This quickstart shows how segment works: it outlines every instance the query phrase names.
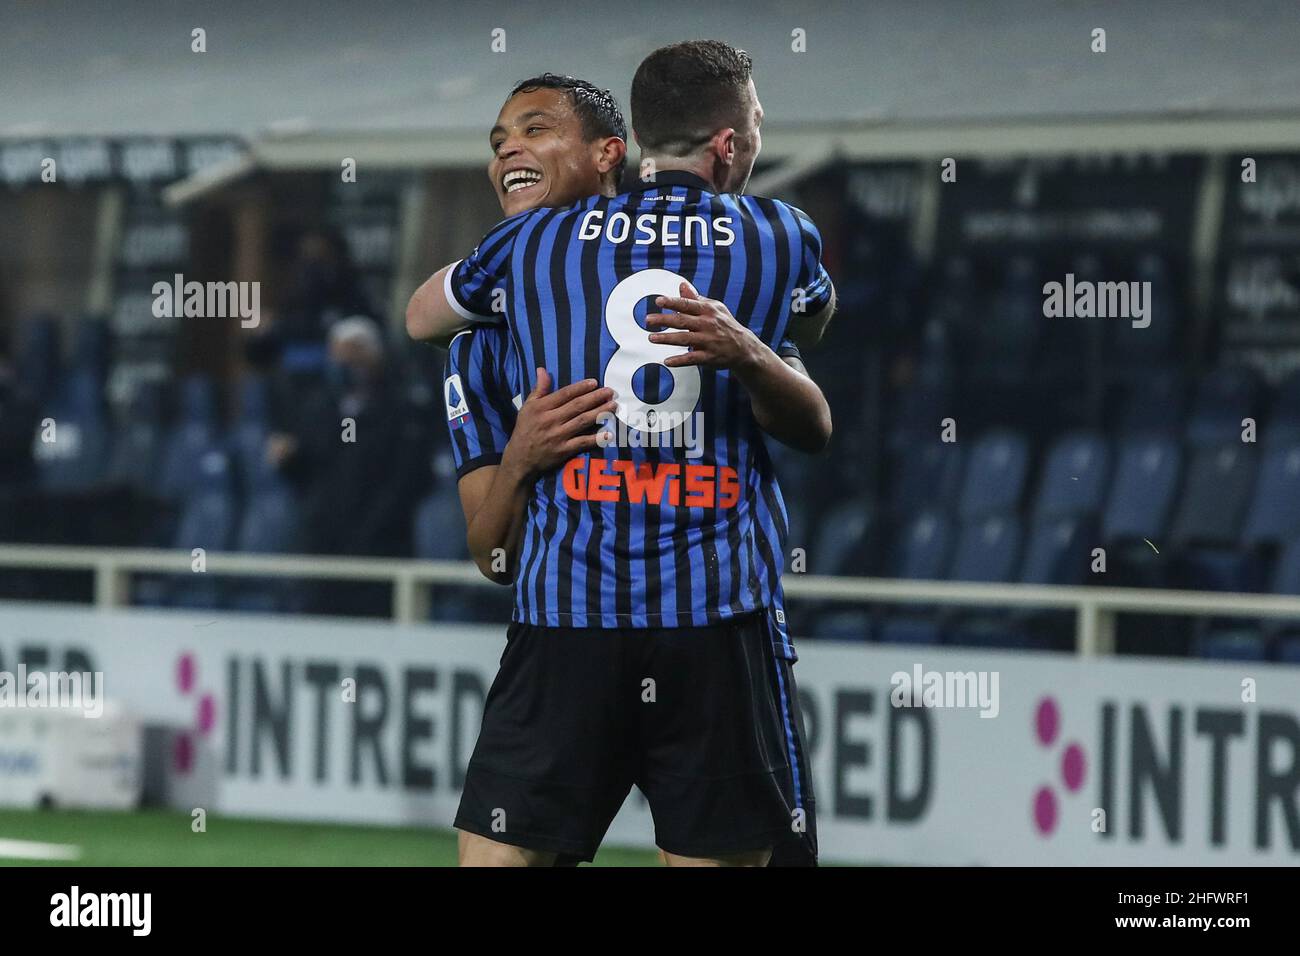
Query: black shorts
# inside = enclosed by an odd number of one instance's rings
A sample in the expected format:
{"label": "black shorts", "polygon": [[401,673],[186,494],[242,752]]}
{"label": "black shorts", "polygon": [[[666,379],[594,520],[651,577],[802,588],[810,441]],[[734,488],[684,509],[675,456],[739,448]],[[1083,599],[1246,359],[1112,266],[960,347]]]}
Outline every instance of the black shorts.
{"label": "black shorts", "polygon": [[676,855],[709,858],[773,846],[773,865],[813,865],[817,856],[814,809],[791,662],[776,656],[766,615],[754,614],[704,628],[646,629],[547,628],[512,623],[498,673],[487,696],[480,735],[468,767],[455,827],[500,842],[558,854],[562,861],[591,860],[633,784],[646,796],[653,817],[657,846]]}

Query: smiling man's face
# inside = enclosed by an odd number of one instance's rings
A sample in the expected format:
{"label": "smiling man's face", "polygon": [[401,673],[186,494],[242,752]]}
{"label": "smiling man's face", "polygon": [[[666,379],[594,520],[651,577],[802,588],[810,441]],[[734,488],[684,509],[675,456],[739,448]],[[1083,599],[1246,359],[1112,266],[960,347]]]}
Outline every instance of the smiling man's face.
{"label": "smiling man's face", "polygon": [[585,141],[583,125],[566,90],[544,88],[514,95],[504,104],[490,135],[493,157],[488,166],[488,174],[504,214],[508,217],[538,207],[568,205],[601,192],[600,143]]}

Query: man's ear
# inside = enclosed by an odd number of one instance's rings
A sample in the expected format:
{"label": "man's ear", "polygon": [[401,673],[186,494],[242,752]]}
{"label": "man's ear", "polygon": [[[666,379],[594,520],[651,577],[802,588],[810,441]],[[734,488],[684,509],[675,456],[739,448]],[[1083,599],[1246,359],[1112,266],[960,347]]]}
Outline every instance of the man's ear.
{"label": "man's ear", "polygon": [[597,168],[602,175],[616,168],[626,157],[627,149],[626,141],[618,137],[608,137],[598,142]]}
{"label": "man's ear", "polygon": [[723,128],[714,134],[710,143],[710,147],[716,158],[722,165],[729,166],[733,164],[736,150],[735,140],[736,136],[734,128]]}

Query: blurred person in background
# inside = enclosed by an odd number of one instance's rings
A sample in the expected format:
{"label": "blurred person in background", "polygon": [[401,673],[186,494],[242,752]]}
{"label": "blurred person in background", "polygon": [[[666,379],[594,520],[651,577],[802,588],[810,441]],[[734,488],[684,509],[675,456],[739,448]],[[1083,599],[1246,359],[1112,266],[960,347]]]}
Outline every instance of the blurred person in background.
{"label": "blurred person in background", "polygon": [[[428,484],[431,437],[426,414],[411,403],[390,371],[381,334],[372,319],[353,315],[334,324],[329,331],[324,384],[304,401],[291,429],[272,433],[267,439],[267,457],[298,489],[301,497],[306,551],[314,554],[403,557],[412,554],[411,516]],[[318,592],[315,611],[374,615],[388,613],[388,587],[366,584],[343,587],[331,581]]]}

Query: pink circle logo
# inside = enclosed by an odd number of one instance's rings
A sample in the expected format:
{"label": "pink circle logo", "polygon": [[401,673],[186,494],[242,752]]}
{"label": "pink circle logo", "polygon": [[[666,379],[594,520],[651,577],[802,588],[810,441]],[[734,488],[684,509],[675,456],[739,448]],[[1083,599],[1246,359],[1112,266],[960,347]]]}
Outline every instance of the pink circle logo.
{"label": "pink circle logo", "polygon": [[[1034,732],[1040,746],[1051,749],[1061,733],[1062,720],[1060,710],[1054,698],[1047,696],[1039,701],[1034,718]],[[1054,832],[1060,816],[1057,796],[1051,785],[1042,785],[1035,792],[1032,805],[1032,816],[1038,832],[1043,836],[1049,836]],[[1077,742],[1070,742],[1065,746],[1060,759],[1060,778],[1068,793],[1077,793],[1083,785],[1086,774],[1086,761],[1083,749]]]}
{"label": "pink circle logo", "polygon": [[[195,758],[194,732],[205,737],[214,729],[216,720],[216,706],[213,694],[205,692],[197,695],[195,717],[190,729],[179,734],[173,745],[173,767],[178,773],[187,774],[193,770]],[[197,663],[193,654],[186,652],[177,661],[175,671],[177,689],[183,697],[191,698],[196,694],[197,674]]]}

